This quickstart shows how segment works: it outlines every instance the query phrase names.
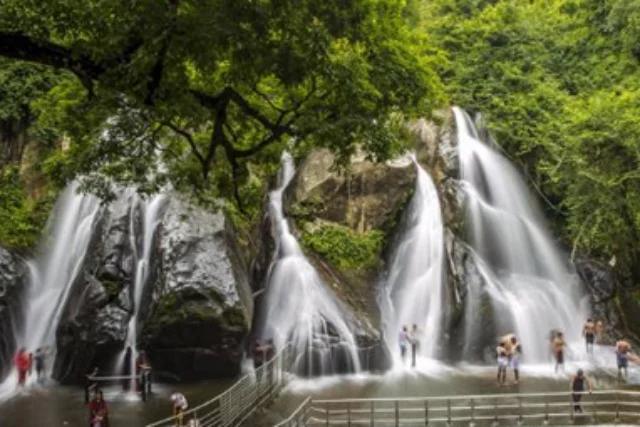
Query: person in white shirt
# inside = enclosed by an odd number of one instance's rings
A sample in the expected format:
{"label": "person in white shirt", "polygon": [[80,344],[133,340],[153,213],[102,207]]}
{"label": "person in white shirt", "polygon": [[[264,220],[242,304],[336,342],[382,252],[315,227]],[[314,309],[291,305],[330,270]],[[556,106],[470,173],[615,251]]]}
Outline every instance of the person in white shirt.
{"label": "person in white shirt", "polygon": [[406,326],[403,326],[402,329],[399,334],[399,342],[401,357],[404,365],[406,359],[407,347],[409,342],[409,338],[407,328]]}
{"label": "person in white shirt", "polygon": [[184,413],[188,407],[188,403],[186,398],[183,394],[178,392],[173,392],[170,398],[173,405],[173,414],[176,419],[178,427],[183,427],[183,422]]}

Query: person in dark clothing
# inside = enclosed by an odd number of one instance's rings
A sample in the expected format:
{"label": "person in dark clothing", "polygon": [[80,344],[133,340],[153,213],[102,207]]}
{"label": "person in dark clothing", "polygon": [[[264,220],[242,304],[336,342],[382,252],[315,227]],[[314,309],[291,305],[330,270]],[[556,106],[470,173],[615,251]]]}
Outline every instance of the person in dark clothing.
{"label": "person in dark clothing", "polygon": [[582,408],[580,404],[582,396],[585,391],[587,386],[589,393],[593,392],[592,391],[592,386],[590,381],[584,374],[583,369],[578,369],[576,375],[572,377],[570,384],[571,391],[573,392],[572,397],[574,404],[574,412],[578,412],[583,413]]}
{"label": "person in dark clothing", "polygon": [[47,354],[47,350],[45,347],[41,347],[36,350],[34,358],[35,363],[36,377],[39,384],[44,380],[45,372],[45,367],[46,369],[45,363]]}

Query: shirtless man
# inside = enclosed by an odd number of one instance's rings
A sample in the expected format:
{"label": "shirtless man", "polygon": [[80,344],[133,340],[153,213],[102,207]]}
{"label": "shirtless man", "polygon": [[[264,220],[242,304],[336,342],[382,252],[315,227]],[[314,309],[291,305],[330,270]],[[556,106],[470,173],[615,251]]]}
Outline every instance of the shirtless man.
{"label": "shirtless man", "polygon": [[515,384],[518,384],[519,380],[519,365],[520,359],[522,352],[522,348],[521,344],[517,339],[515,335],[511,335],[511,341],[512,347],[510,357],[511,366],[514,372]]}
{"label": "shirtless man", "polygon": [[598,342],[600,345],[602,342],[602,337],[604,330],[604,325],[602,320],[598,320],[595,325],[595,331]]}
{"label": "shirtless man", "polygon": [[628,360],[631,353],[631,346],[628,341],[623,338],[616,342],[616,352],[618,372],[618,378],[621,379],[622,377],[622,369],[624,369],[624,375],[626,380],[628,373]]}
{"label": "shirtless man", "polygon": [[595,339],[595,331],[596,325],[590,317],[584,325],[583,330],[583,335],[585,338],[586,346],[586,350],[588,354],[593,354],[594,343]]}
{"label": "shirtless man", "polygon": [[564,373],[564,353],[565,343],[562,332],[557,332],[557,333],[552,343],[552,347],[553,353],[555,357],[555,368],[554,370],[557,374],[561,366]]}

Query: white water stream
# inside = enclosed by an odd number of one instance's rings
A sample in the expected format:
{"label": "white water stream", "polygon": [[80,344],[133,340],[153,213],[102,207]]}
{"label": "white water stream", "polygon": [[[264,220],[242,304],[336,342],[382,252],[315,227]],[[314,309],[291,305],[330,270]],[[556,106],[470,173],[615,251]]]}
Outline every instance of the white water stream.
{"label": "white water stream", "polygon": [[[130,290],[133,294],[133,311],[128,324],[127,336],[124,350],[121,355],[118,372],[122,370],[126,357],[127,349],[132,349],[128,361],[128,372],[133,376],[136,372],[136,367],[139,351],[137,347],[139,315],[143,296],[149,276],[149,269],[151,265],[151,256],[157,229],[162,220],[163,209],[166,204],[166,197],[162,194],[155,195],[147,200],[141,199],[135,190],[130,189],[125,192],[130,201],[129,226],[130,244],[135,268],[133,286]],[[130,390],[135,390],[135,380],[131,380]],[[138,230],[138,223],[143,228]],[[142,242],[137,238],[142,235]],[[141,222],[137,221],[141,216]]]}
{"label": "white water stream", "polygon": [[[399,350],[399,333],[405,325],[411,334],[414,323],[418,328],[416,336],[417,340],[418,368],[422,368],[438,356],[438,342],[441,336],[445,306],[445,262],[443,224],[440,203],[437,190],[431,178],[419,164],[413,159],[417,171],[416,188],[409,206],[402,233],[399,237],[398,244],[392,255],[387,279],[383,289],[385,300],[381,307],[385,337],[389,352],[393,357],[395,367],[402,366]],[[412,357],[408,348],[407,361]]]}
{"label": "white water stream", "polygon": [[264,304],[265,310],[262,320],[260,336],[262,340],[273,339],[277,349],[282,348],[287,342],[291,343],[294,351],[297,370],[304,374],[327,374],[345,370],[356,372],[361,370],[355,338],[345,319],[346,310],[324,283],[317,272],[304,255],[297,240],[290,230],[289,225],[283,211],[283,194],[294,175],[293,159],[286,153],[283,155],[278,188],[270,193],[269,202],[269,209],[276,246],[274,258],[270,269]]}
{"label": "white water stream", "polygon": [[[581,343],[581,329],[588,315],[580,303],[582,295],[579,281],[565,254],[557,248],[544,223],[543,215],[522,178],[508,160],[480,140],[479,132],[471,119],[462,109],[454,107],[462,182],[466,198],[466,212],[468,236],[479,271],[485,281],[485,290],[490,299],[498,334],[515,333],[523,344],[523,360],[529,363],[540,363],[549,360],[549,336],[552,329],[562,330],[568,343]],[[467,298],[467,335],[477,335],[483,326],[473,314],[480,311],[480,290],[471,290],[472,298]],[[575,353],[579,353],[584,345],[576,345]]]}
{"label": "white water stream", "polygon": [[[40,255],[28,262],[31,282],[24,298],[25,303],[23,324],[16,338],[18,348],[25,347],[27,351],[35,353],[37,348],[46,347],[50,350],[44,366],[49,377],[55,356],[55,334],[72,286],[82,268],[87,250],[93,234],[95,224],[101,208],[99,199],[90,195],[77,193],[77,183],[72,183],[63,192],[57,202],[49,220],[50,233],[39,249]],[[0,386],[0,398],[13,394],[17,385],[17,373],[15,369]],[[28,381],[33,384],[35,375],[31,375]]]}

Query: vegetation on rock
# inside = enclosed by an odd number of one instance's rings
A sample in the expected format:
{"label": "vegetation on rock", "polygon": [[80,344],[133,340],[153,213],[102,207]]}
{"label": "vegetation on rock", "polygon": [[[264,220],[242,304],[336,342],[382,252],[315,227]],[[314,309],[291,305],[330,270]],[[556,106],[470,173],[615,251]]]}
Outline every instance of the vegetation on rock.
{"label": "vegetation on rock", "polygon": [[328,223],[313,227],[307,227],[301,236],[303,244],[323,257],[333,265],[342,270],[360,270],[370,268],[379,261],[385,237],[383,232],[376,229],[361,233],[355,231],[348,227],[336,224]]}

